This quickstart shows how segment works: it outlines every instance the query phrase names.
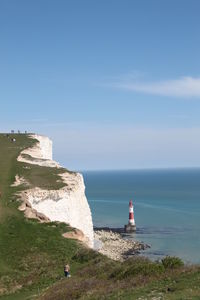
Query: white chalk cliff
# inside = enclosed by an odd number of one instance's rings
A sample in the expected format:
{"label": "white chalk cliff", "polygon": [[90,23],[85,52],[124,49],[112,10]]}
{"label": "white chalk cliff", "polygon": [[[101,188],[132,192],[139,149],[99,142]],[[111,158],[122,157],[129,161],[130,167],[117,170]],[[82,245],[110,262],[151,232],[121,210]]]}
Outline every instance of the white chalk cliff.
{"label": "white chalk cliff", "polygon": [[[63,188],[56,190],[45,190],[37,187],[27,190],[23,193],[23,197],[26,197],[26,201],[31,204],[32,208],[36,210],[39,213],[43,214],[52,221],[58,221],[67,223],[83,232],[85,239],[85,241],[89,247],[93,247],[94,240],[93,231],[93,227],[91,211],[85,195],[85,188],[83,178],[81,174],[68,172],[66,172],[61,174],[61,180],[66,184]],[[52,160],[52,142],[48,137],[37,135],[33,135],[30,137],[38,140],[34,147],[23,150],[17,160],[31,164],[37,164],[46,167],[53,167],[60,168],[60,165],[56,162]]]}

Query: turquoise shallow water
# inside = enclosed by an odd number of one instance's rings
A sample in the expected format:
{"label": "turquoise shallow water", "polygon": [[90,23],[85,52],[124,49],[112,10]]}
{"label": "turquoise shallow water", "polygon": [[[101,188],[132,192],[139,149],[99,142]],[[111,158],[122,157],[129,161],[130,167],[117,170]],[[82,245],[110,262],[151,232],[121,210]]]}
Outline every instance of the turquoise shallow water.
{"label": "turquoise shallow water", "polygon": [[151,245],[150,249],[145,251],[145,255],[147,255],[153,259],[157,259],[165,255],[176,255],[182,258],[185,262],[196,263],[200,263],[200,169],[179,169],[175,170],[147,170],[125,171],[115,171],[83,172],[86,188],[86,193],[92,212],[94,226],[123,227],[128,221],[128,204],[130,199],[133,200],[135,211],[135,218],[137,227],[137,231],[132,237]]}

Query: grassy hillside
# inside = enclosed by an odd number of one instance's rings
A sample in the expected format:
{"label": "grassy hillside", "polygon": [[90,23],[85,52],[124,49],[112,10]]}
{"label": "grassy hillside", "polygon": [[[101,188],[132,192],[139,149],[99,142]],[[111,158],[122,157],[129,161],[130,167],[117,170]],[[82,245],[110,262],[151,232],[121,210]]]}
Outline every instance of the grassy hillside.
{"label": "grassy hillside", "polygon": [[[29,147],[36,142],[25,135],[10,135],[9,139],[6,135],[0,134],[0,260],[0,299],[11,300],[36,299],[45,300],[50,299],[54,300],[75,299],[159,299],[200,299],[200,266],[187,267],[182,265],[180,259],[168,258],[161,262],[154,263],[142,258],[131,259],[124,263],[115,262],[91,250],[85,248],[73,240],[63,238],[61,234],[71,229],[65,224],[55,222],[42,224],[34,220],[26,220],[22,213],[18,211],[19,202],[15,193],[26,187],[11,187],[16,174],[23,176],[33,186],[39,186],[46,189],[54,189],[62,187],[63,183],[59,180],[58,173],[64,170],[36,166],[15,161],[22,149]],[[67,279],[63,278],[63,265],[70,262],[72,277]],[[11,137],[16,137],[16,143],[11,142]]]}
{"label": "grassy hillside", "polygon": [[[64,239],[60,234],[69,230],[68,225],[51,223],[47,224],[41,224],[34,220],[26,220],[21,212],[18,211],[19,203],[15,193],[26,187],[11,187],[10,185],[14,182],[16,174],[23,175],[29,182],[31,186],[39,186],[47,189],[63,187],[63,182],[56,182],[60,178],[56,175],[62,171],[55,168],[43,168],[38,166],[17,162],[16,159],[21,150],[34,144],[35,141],[30,139],[25,135],[9,135],[9,138],[2,134],[0,136],[0,189],[1,193],[0,202],[0,294],[13,293],[15,294],[7,297],[2,296],[2,299],[26,299],[26,295],[31,296],[38,295],[42,289],[50,285],[63,276],[63,263],[70,262],[79,247],[75,241]],[[73,270],[76,270],[76,261],[73,264]],[[11,142],[11,137],[16,139],[15,143]]]}

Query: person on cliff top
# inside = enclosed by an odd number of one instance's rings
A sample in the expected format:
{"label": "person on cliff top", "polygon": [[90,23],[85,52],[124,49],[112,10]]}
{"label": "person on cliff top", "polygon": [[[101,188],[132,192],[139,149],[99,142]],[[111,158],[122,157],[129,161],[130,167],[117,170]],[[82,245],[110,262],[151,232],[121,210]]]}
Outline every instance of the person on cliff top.
{"label": "person on cliff top", "polygon": [[64,267],[64,271],[65,277],[71,277],[70,272],[70,267],[67,263]]}

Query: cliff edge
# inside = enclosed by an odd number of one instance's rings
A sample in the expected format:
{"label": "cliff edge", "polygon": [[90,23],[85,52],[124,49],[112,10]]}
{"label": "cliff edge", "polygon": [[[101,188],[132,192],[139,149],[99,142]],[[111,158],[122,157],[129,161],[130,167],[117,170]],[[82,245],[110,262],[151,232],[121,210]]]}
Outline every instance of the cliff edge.
{"label": "cliff edge", "polygon": [[[44,189],[37,187],[27,189],[21,193],[21,197],[24,203],[20,206],[20,210],[26,210],[27,205],[22,205],[25,203],[30,205],[37,213],[45,218],[46,217],[51,221],[58,221],[68,223],[69,225],[82,231],[83,235],[82,239],[89,247],[93,248],[94,241],[92,217],[91,212],[85,193],[85,187],[83,177],[80,173],[70,172],[64,169],[56,162],[52,160],[52,141],[47,137],[39,135],[31,135],[30,138],[37,140],[33,147],[23,150],[18,157],[18,161],[24,162],[30,164],[38,165],[44,167],[51,167],[53,172],[55,167],[63,170],[60,175],[60,179],[65,185],[59,189]],[[16,178],[16,184],[23,179]]]}

